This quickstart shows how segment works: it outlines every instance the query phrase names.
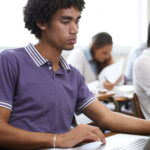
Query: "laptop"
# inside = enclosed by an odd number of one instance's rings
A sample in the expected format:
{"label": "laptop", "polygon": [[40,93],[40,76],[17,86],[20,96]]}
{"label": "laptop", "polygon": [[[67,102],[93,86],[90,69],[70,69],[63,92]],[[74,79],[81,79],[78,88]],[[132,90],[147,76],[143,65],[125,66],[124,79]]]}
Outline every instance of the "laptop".
{"label": "laptop", "polygon": [[[117,134],[112,136],[111,136],[107,138],[106,139],[106,144],[102,144],[101,142],[93,142],[79,146],[79,147],[64,149],[62,150],[150,150],[150,137],[148,136],[144,136],[128,134]],[[61,150],[63,149],[55,148],[55,150]],[[51,150],[53,149],[48,149]]]}

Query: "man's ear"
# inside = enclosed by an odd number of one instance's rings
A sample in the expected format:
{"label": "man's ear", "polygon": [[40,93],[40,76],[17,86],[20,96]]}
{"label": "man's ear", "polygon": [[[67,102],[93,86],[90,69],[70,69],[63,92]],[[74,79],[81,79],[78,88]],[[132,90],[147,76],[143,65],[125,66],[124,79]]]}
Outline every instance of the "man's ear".
{"label": "man's ear", "polygon": [[44,22],[44,24],[42,24],[38,22],[37,21],[37,26],[42,30],[46,30],[47,26]]}

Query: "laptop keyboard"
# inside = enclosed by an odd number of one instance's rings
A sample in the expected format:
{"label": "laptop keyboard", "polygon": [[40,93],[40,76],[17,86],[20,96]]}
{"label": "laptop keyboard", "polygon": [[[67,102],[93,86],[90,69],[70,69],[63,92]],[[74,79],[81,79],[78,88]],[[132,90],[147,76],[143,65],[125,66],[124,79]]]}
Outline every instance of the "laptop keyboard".
{"label": "laptop keyboard", "polygon": [[149,139],[138,138],[140,139],[132,140],[129,142],[125,144],[124,144],[120,147],[113,148],[110,150],[143,150],[148,140]]}

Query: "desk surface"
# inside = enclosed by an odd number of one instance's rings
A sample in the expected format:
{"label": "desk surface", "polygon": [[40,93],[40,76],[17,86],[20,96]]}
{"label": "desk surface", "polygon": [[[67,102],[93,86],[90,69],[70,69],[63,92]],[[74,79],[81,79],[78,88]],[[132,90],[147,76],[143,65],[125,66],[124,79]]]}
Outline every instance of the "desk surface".
{"label": "desk surface", "polygon": [[118,86],[115,86],[113,90],[111,91],[107,91],[106,89],[106,93],[99,93],[104,91],[100,90],[102,91],[99,91],[98,95],[97,93],[96,96],[99,100],[105,101],[108,101],[112,98],[117,101],[119,102],[124,101],[132,100],[133,98],[134,91],[134,87],[130,85],[122,85]]}
{"label": "desk surface", "polygon": [[106,101],[110,101],[110,99],[116,94],[113,92],[107,92],[109,93],[99,94],[101,93],[96,94],[96,96],[99,100]]}
{"label": "desk surface", "polygon": [[118,104],[126,101],[132,101],[133,99],[133,97],[130,98],[126,97],[116,97],[115,93],[111,92],[107,92],[109,93],[101,94],[96,94],[96,97],[101,101],[113,102],[115,106],[115,111],[120,112],[121,110],[121,106]]}
{"label": "desk surface", "polygon": [[105,101],[109,101],[113,98],[115,100],[119,102],[120,101],[126,101],[134,99],[133,98],[132,96],[131,98],[125,97],[117,97],[116,98],[115,93],[111,92],[110,93],[102,94],[96,94],[96,97],[100,100]]}

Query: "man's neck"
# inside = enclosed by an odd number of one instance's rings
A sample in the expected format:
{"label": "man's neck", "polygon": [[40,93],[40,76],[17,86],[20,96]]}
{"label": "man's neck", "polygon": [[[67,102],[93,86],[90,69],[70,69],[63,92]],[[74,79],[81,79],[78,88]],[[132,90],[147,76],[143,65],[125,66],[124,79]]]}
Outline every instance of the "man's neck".
{"label": "man's neck", "polygon": [[56,72],[59,68],[59,62],[61,55],[62,51],[61,50],[57,50],[47,44],[43,42],[40,42],[36,45],[35,46],[36,48],[43,57],[52,62],[54,72]]}

